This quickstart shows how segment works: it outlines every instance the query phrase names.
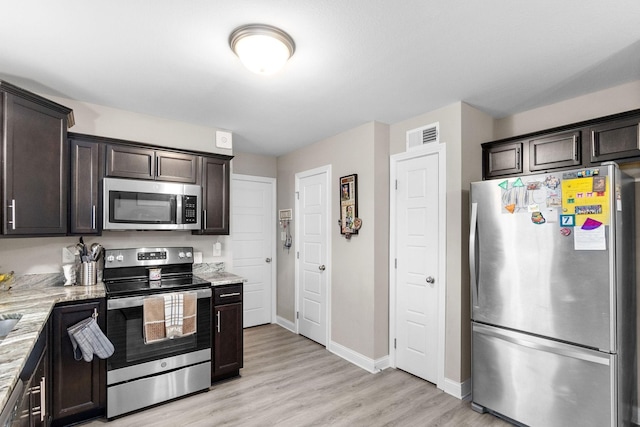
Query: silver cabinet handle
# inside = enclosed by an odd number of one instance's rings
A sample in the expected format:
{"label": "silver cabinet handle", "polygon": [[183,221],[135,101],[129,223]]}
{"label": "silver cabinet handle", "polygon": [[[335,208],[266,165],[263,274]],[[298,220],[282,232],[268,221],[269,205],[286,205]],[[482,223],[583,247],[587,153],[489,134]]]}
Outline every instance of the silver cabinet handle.
{"label": "silver cabinet handle", "polygon": [[202,228],[205,229],[207,228],[207,210],[203,210],[203,221]]}
{"label": "silver cabinet handle", "polygon": [[431,276],[429,276],[426,278],[426,282],[430,284],[431,284],[435,283],[435,279]]}
{"label": "silver cabinet handle", "polygon": [[238,292],[233,292],[235,293],[223,294],[219,295],[220,298],[223,298],[235,296],[239,296],[241,294]]}
{"label": "silver cabinet handle", "polygon": [[93,205],[92,208],[92,228],[95,229],[96,227],[96,205]]}
{"label": "silver cabinet handle", "polygon": [[12,199],[12,203],[11,203],[10,207],[12,211],[12,220],[7,222],[10,224],[12,224],[12,229],[15,230],[16,228],[16,203],[15,199]]}
{"label": "silver cabinet handle", "polygon": [[319,268],[320,271],[325,271],[326,268],[325,265],[320,265]]}
{"label": "silver cabinet handle", "polygon": [[217,332],[220,333],[221,329],[221,321],[220,312],[219,310],[216,314],[217,320]]}
{"label": "silver cabinet handle", "polygon": [[41,408],[40,417],[41,422],[45,422],[44,421],[46,417],[46,378],[43,376],[40,381],[40,388],[41,392],[40,397],[40,404]]}
{"label": "silver cabinet handle", "polygon": [[267,263],[271,263],[272,259],[270,258],[266,258],[265,262]]}

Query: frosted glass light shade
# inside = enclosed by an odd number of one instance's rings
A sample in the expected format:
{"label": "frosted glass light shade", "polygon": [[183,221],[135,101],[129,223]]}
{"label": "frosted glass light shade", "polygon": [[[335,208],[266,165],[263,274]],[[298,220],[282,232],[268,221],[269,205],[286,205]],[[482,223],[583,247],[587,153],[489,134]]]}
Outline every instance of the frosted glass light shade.
{"label": "frosted glass light shade", "polygon": [[229,41],[231,48],[238,56],[243,64],[250,70],[255,73],[263,75],[268,75],[273,74],[282,68],[293,54],[295,50],[295,44],[289,35],[278,28],[259,24],[252,24],[235,29],[231,35]]}

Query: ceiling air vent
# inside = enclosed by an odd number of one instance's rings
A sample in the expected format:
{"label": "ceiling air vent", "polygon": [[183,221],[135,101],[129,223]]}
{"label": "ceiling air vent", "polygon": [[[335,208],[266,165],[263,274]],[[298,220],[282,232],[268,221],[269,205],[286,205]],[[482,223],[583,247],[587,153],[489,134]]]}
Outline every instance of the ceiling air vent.
{"label": "ceiling air vent", "polygon": [[406,146],[407,150],[418,148],[430,143],[439,143],[439,122],[424,126],[407,131],[406,136]]}

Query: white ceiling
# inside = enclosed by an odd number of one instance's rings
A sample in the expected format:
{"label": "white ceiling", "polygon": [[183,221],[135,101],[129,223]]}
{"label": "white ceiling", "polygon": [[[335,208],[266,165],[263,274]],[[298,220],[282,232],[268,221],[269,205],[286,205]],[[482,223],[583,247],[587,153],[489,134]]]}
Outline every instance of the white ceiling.
{"label": "white ceiling", "polygon": [[[0,34],[0,78],[37,92],[233,131],[234,150],[279,155],[373,120],[391,124],[462,100],[498,118],[640,78],[640,0],[480,0],[73,0],[2,0]],[[278,26],[294,37],[297,51],[281,73],[268,77],[256,75],[244,69],[227,44],[232,29],[247,23],[263,23]]]}

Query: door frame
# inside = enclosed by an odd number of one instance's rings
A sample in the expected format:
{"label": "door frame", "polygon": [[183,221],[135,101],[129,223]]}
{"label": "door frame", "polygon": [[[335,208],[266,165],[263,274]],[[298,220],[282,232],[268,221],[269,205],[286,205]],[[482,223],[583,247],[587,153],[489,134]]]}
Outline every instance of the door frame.
{"label": "door frame", "polygon": [[[234,180],[240,180],[272,184],[272,190],[271,198],[272,204],[272,209],[269,213],[271,227],[269,231],[272,235],[271,254],[272,252],[271,287],[271,323],[277,323],[277,297],[276,292],[277,270],[277,237],[278,232],[276,222],[275,208],[277,207],[277,179],[275,178],[231,173],[231,185]],[[234,212],[232,211],[230,215],[230,221],[233,222]],[[231,199],[235,196],[232,190],[229,195]],[[230,200],[230,207],[233,208],[233,200]],[[230,230],[233,230],[232,225],[230,222]],[[233,240],[233,233],[229,235]],[[232,259],[233,262],[233,254]]]}
{"label": "door frame", "polygon": [[389,218],[390,222],[389,235],[389,359],[391,367],[396,368],[396,351],[394,344],[396,337],[396,292],[397,288],[395,263],[397,256],[396,231],[395,227],[397,214],[396,210],[397,202],[396,188],[397,172],[397,164],[400,162],[430,155],[437,154],[439,174],[438,199],[439,207],[438,211],[439,231],[438,237],[439,241],[438,252],[445,255],[439,258],[438,269],[440,278],[438,289],[438,325],[437,388],[444,390],[445,384],[445,347],[446,291],[447,284],[446,273],[446,143],[430,144],[402,153],[390,156],[390,191]]}
{"label": "door frame", "polygon": [[295,332],[299,335],[299,320],[298,315],[300,307],[299,306],[300,284],[299,276],[300,268],[299,252],[300,244],[300,233],[299,226],[300,222],[299,213],[299,202],[300,180],[307,177],[320,174],[325,174],[325,184],[327,189],[326,212],[325,226],[326,234],[325,263],[326,267],[325,271],[327,288],[326,291],[325,312],[326,324],[325,343],[325,348],[328,348],[331,341],[331,274],[332,270],[331,255],[331,231],[332,215],[331,188],[330,184],[332,179],[332,167],[330,164],[302,172],[295,173],[295,189],[294,242],[296,250],[295,261],[295,281],[294,290],[295,312]]}

